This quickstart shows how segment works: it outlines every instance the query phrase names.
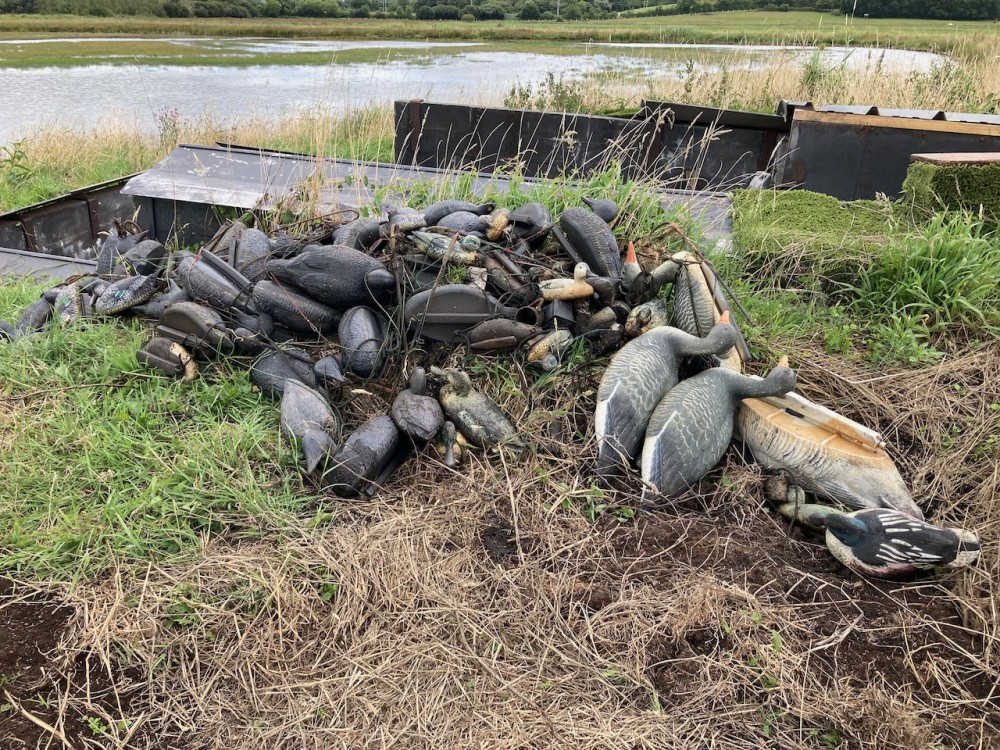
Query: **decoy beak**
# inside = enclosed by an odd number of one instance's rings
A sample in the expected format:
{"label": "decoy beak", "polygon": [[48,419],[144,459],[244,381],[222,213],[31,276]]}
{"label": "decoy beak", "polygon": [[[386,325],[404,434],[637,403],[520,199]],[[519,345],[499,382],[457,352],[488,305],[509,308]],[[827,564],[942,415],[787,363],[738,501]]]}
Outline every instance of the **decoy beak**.
{"label": "decoy beak", "polygon": [[631,241],[628,242],[627,252],[625,260],[625,263],[629,264],[638,262],[634,247],[634,243]]}
{"label": "decoy beak", "polygon": [[789,359],[787,355],[782,355],[777,365],[779,367],[789,367]]}
{"label": "decoy beak", "polygon": [[718,323],[721,324],[729,324],[732,322],[729,310],[724,310],[721,314]]}

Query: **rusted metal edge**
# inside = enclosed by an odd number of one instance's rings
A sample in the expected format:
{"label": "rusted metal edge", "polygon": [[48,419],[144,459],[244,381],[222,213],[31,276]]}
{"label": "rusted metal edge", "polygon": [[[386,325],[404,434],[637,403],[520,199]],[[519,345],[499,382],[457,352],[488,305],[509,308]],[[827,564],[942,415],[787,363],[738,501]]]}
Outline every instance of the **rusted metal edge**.
{"label": "rusted metal edge", "polygon": [[31,205],[22,207],[0,214],[0,221],[12,219],[19,220],[22,213],[30,211],[35,211],[64,201],[73,198],[86,200],[89,194],[122,184],[142,172],[138,172],[110,180],[77,189]]}

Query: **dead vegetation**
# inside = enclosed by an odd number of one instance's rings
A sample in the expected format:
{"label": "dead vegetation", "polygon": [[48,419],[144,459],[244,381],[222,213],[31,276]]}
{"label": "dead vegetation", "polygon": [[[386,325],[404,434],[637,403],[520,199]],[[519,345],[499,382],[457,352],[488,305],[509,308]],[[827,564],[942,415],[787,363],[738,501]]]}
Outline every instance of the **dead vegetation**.
{"label": "dead vegetation", "polygon": [[[1000,735],[995,581],[1000,580],[997,450],[1000,347],[996,341],[932,367],[890,373],[858,371],[815,351],[800,362],[801,392],[881,430],[932,521],[978,529],[983,542],[983,561],[973,570],[901,584],[865,581],[842,569],[818,541],[767,513],[756,470],[734,449],[722,469],[674,507],[629,517],[635,492],[599,493],[582,471],[594,450],[588,429],[599,366],[579,365],[574,371],[533,386],[514,365],[490,365],[481,380],[534,439],[529,452],[473,457],[459,472],[448,470],[429,451],[409,463],[369,501],[326,500],[311,522],[292,522],[279,537],[232,544],[224,535],[184,559],[143,569],[123,566],[101,580],[84,582],[66,596],[76,611],[57,652],[64,677],[51,673],[65,715],[96,717],[103,731],[79,736],[83,746],[122,748],[504,747],[869,748],[994,747]],[[379,405],[378,393],[353,403],[354,418]]]}

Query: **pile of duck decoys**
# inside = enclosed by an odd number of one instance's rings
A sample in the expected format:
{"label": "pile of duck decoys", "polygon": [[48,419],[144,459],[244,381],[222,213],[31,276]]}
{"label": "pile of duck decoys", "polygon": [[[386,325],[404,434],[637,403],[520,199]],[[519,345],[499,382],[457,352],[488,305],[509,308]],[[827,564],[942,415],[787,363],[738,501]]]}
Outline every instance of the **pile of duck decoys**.
{"label": "pile of duck decoys", "polygon": [[[641,266],[630,242],[624,258],[612,228],[619,210],[611,200],[586,200],[587,207],[567,207],[556,220],[544,205],[530,202],[513,209],[449,199],[421,209],[385,203],[378,217],[360,218],[304,236],[274,235],[231,222],[197,252],[167,252],[161,243],[113,228],[99,250],[96,273],[71,280],[42,294],[13,326],[0,321],[0,338],[11,338],[89,316],[138,315],[155,321],[155,335],[137,354],[139,361],[187,381],[198,376],[199,362],[226,355],[249,362],[249,377],[264,395],[280,402],[281,433],[301,447],[305,470],[332,493],[343,496],[372,491],[408,456],[431,444],[451,467],[470,449],[520,448],[520,434],[498,405],[473,387],[469,374],[457,368],[413,367],[387,414],[377,414],[343,438],[335,399],[351,381],[399,378],[398,343],[419,338],[475,353],[516,352],[531,366],[552,371],[573,342],[583,338],[594,355],[613,353],[597,392],[595,475],[603,483],[639,469],[644,504],[655,504],[686,492],[716,466],[736,434],[771,477],[767,493],[787,517],[825,532],[828,549],[847,567],[870,576],[899,577],[917,570],[972,564],[980,552],[974,533],[926,524],[878,434],[794,393],[796,376],[785,358],[763,378],[742,373],[750,357],[713,268],[695,248],[674,254],[650,271]],[[844,511],[805,501],[805,492],[854,510]]]}

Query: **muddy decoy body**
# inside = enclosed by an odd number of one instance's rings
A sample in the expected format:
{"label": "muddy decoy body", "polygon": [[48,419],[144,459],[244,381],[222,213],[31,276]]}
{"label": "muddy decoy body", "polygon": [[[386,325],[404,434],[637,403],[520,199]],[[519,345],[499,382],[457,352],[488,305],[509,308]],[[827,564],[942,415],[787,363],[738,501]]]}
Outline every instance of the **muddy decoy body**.
{"label": "muddy decoy body", "polygon": [[922,512],[911,496],[897,468],[885,449],[885,443],[878,433],[806,399],[794,392],[785,395],[743,400],[738,407],[736,429],[753,454],[755,460],[766,469],[780,471],[798,486],[821,497],[839,502],[852,508],[891,508],[919,519],[924,518]]}
{"label": "muddy decoy body", "polygon": [[[670,321],[670,305],[668,299],[658,298],[636,306],[629,313],[624,328],[627,335],[637,337],[642,335],[658,327],[667,325]],[[691,335],[698,336],[698,334],[680,328]]]}
{"label": "muddy decoy body", "polygon": [[526,358],[527,363],[538,367],[547,372],[554,370],[558,366],[560,357],[573,340],[571,332],[566,329],[558,329],[541,335],[537,339],[530,343]]}
{"label": "muddy decoy body", "polygon": [[686,357],[718,353],[731,347],[737,334],[727,317],[703,339],[669,326],[656,328],[629,342],[615,354],[603,376],[598,389],[595,423],[598,446],[597,473],[601,475],[613,474],[627,468],[638,456],[651,414],[663,398],[679,382],[678,373],[682,360]]}
{"label": "muddy decoy body", "polygon": [[196,255],[183,255],[176,269],[176,276],[193,300],[205,303],[225,314],[233,307],[246,307],[250,300],[251,285],[249,280],[217,257],[205,250]]}
{"label": "muddy decoy body", "polygon": [[78,283],[71,283],[61,287],[53,303],[55,317],[61,324],[66,324],[78,319],[84,315],[84,304],[80,288]]}
{"label": "muddy decoy body", "polygon": [[681,382],[667,393],[652,412],[646,430],[641,459],[641,475],[647,485],[642,493],[645,500],[657,493],[667,497],[677,496],[689,488],[714,467],[722,456],[733,435],[735,409],[741,399],[787,393],[795,386],[795,374],[787,365],[786,358],[764,378],[745,376],[721,367],[709,369]]}
{"label": "muddy decoy body", "polygon": [[827,547],[837,560],[853,571],[863,575],[893,579],[905,577],[922,570],[929,570],[939,567],[953,569],[974,564],[980,555],[980,545],[977,535],[967,530],[938,527],[892,509],[878,508],[842,513],[826,506],[789,503],[778,507],[782,514],[813,526],[824,526]]}
{"label": "muddy decoy body", "polygon": [[515,428],[496,403],[483,394],[473,389],[468,374],[461,370],[453,368],[444,370],[432,366],[431,373],[445,382],[440,391],[439,399],[446,415],[470,443],[482,447],[490,447],[503,443],[512,443],[516,437]]}
{"label": "muddy decoy body", "polygon": [[341,448],[328,460],[327,469],[323,475],[323,483],[337,495],[348,496],[356,494],[366,482],[373,480],[391,460],[399,447],[399,432],[392,418],[388,416],[378,416],[357,427],[346,440]]}
{"label": "muddy decoy body", "polygon": [[280,405],[280,426],[282,434],[289,440],[299,440],[306,462],[306,472],[311,475],[335,449],[335,437],[339,434],[340,424],[326,399],[317,391],[294,379],[290,379],[285,384]]}
{"label": "muddy decoy body", "polygon": [[479,239],[473,235],[469,235],[459,238],[452,236],[419,231],[413,231],[408,234],[418,249],[430,258],[442,261],[447,264],[466,265],[472,265],[482,261],[479,253],[480,243]]}
{"label": "muddy decoy body", "polygon": [[395,286],[395,277],[381,262],[353,248],[342,246],[309,245],[293,258],[272,260],[267,262],[267,271],[279,280],[290,283],[325,305],[341,309],[367,304],[384,298]]}
{"label": "muddy decoy body", "polygon": [[415,368],[409,379],[409,388],[402,390],[395,399],[391,408],[391,416],[399,430],[413,439],[422,443],[432,439],[441,430],[444,423],[444,415],[438,400],[426,394],[426,375],[423,368]]}

